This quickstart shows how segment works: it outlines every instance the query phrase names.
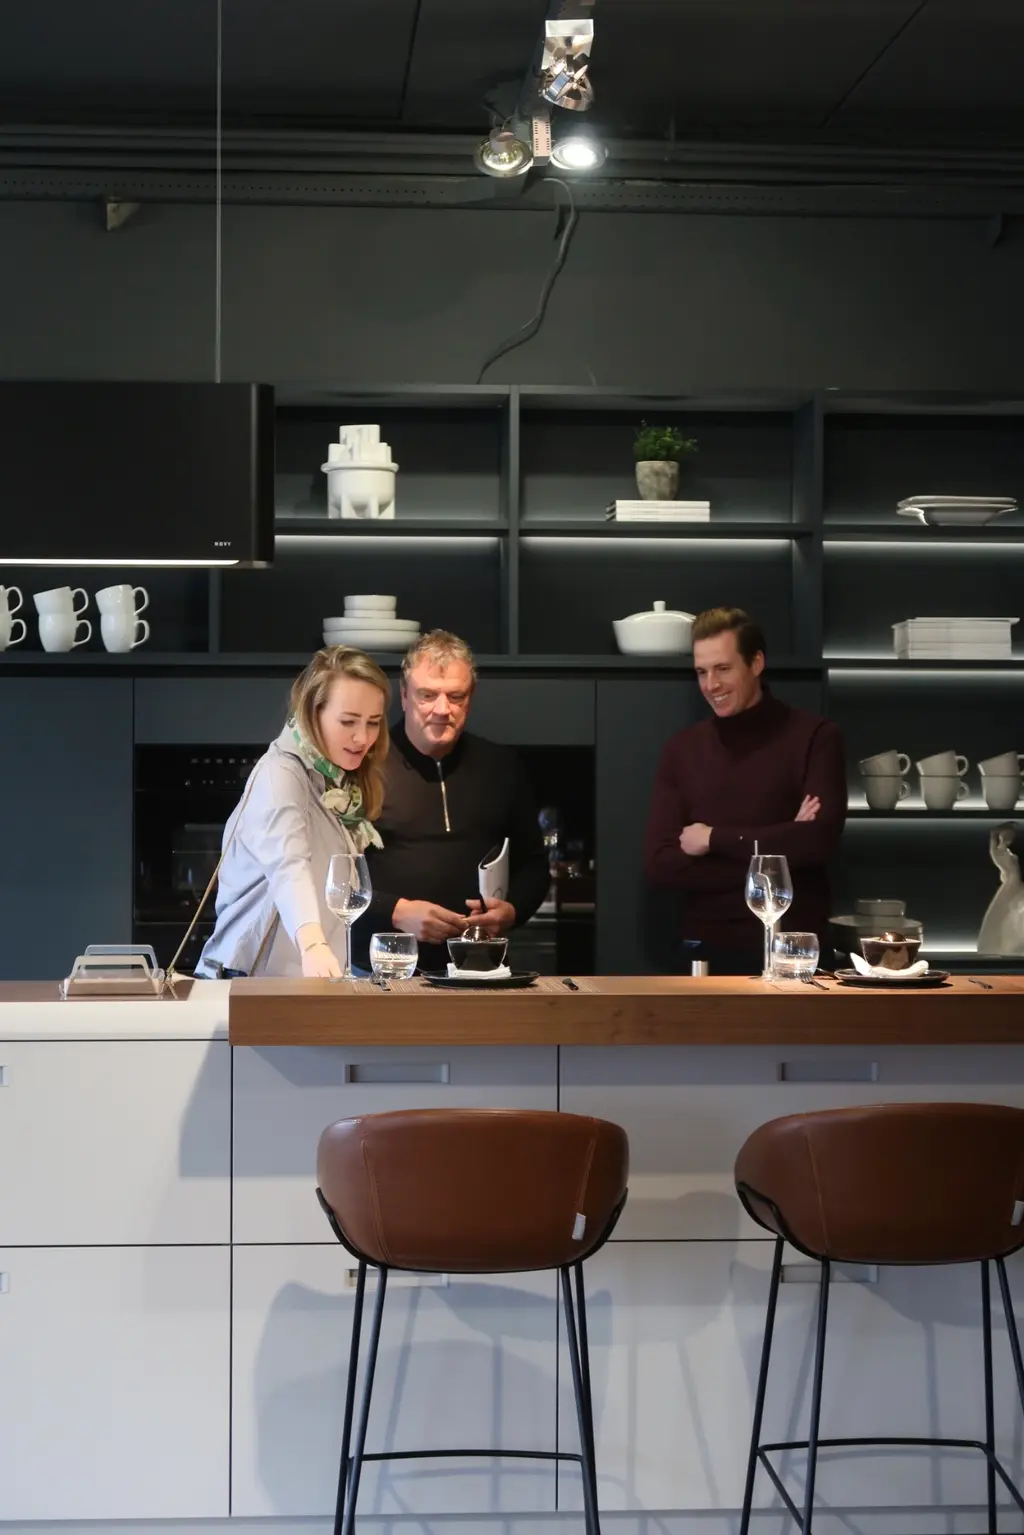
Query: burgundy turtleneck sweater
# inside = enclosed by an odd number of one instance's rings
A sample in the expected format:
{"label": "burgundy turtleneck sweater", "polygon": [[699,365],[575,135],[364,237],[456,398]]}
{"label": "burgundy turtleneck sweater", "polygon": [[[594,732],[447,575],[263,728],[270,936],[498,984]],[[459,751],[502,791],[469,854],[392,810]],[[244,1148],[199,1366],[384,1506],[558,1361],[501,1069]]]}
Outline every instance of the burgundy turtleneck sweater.
{"label": "burgundy turtleneck sweater", "polygon": [[[766,688],[756,706],[722,719],[712,716],[673,735],[662,751],[655,780],[645,843],[645,870],[650,883],[684,892],[684,935],[726,951],[756,951],[764,929],[745,906],[745,873],[757,839],[760,852],[786,855],[794,881],[794,902],[782,923],[787,930],[814,931],[826,946],[829,909],[827,862],[837,849],[846,819],[847,791],[842,736],[833,721],[776,700]],[[699,821],[712,827],[709,852],[697,858],[683,853],[678,842],[683,827]],[[822,802],[816,821],[797,823],[794,818],[805,795],[816,795]]]}

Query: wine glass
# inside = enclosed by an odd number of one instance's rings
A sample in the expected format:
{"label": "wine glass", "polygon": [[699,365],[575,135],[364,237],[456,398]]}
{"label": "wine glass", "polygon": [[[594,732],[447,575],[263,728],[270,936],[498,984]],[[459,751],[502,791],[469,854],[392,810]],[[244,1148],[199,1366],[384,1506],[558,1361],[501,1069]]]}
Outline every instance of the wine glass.
{"label": "wine glass", "polygon": [[341,979],[354,979],[351,963],[351,924],[368,908],[372,895],[372,887],[366,860],[361,854],[340,853],[331,856],[325,887],[325,899],[327,908],[342,921],[345,937]]}
{"label": "wine glass", "polygon": [[789,909],[793,899],[793,885],[787,860],[784,855],[756,855],[751,858],[747,878],[745,896],[747,906],[763,923],[765,931],[763,982],[772,980],[772,937],[776,922]]}

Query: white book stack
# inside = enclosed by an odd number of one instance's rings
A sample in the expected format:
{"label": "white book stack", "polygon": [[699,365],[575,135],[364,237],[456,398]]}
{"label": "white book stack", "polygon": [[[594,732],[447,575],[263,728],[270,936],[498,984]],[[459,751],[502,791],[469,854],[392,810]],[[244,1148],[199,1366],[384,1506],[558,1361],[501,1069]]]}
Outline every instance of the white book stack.
{"label": "white book stack", "polygon": [[625,522],[710,522],[710,501],[615,500],[608,508],[606,515],[609,520]]}
{"label": "white book stack", "polygon": [[1018,618],[953,618],[930,617],[909,619],[893,625],[895,649],[898,660],[1012,660],[1012,626],[1018,622]]}

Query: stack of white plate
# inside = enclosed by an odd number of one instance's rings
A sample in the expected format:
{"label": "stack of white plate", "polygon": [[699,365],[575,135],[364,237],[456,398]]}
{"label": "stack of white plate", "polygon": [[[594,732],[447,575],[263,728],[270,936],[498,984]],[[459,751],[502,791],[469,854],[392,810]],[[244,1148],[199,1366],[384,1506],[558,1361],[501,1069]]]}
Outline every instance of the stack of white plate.
{"label": "stack of white plate", "polygon": [[908,517],[929,525],[942,526],[982,526],[1017,508],[1017,500],[1012,497],[989,497],[920,495],[907,498],[897,504],[897,515]]}
{"label": "stack of white plate", "polygon": [[347,645],[370,651],[406,651],[420,636],[419,621],[399,619],[396,615],[397,598],[393,596],[373,595],[355,595],[344,597],[345,616],[328,617],[323,620],[323,635],[325,646]]}
{"label": "stack of white plate", "polygon": [[950,618],[930,617],[909,619],[893,625],[895,648],[897,659],[937,660],[942,659],[973,660],[1006,660],[1012,658],[1012,626],[1019,621],[1015,618]]}

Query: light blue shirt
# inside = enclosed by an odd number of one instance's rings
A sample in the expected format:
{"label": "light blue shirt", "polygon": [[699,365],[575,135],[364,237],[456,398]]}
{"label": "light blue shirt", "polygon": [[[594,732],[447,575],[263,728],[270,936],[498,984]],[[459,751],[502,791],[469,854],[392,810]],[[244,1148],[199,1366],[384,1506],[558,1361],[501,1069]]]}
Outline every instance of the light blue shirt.
{"label": "light blue shirt", "polygon": [[[212,961],[248,975],[299,976],[303,972],[294,934],[306,923],[318,922],[340,963],[344,956],[344,925],[326,908],[324,892],[330,858],[335,853],[356,851],[346,830],[319,799],[329,786],[321,775],[306,765],[295,750],[291,730],[287,726],[254,767],[238,805],[225,826],[216,902],[216,926],[196,967],[196,975],[215,977]],[[270,942],[266,941],[276,915],[280,917]]]}

